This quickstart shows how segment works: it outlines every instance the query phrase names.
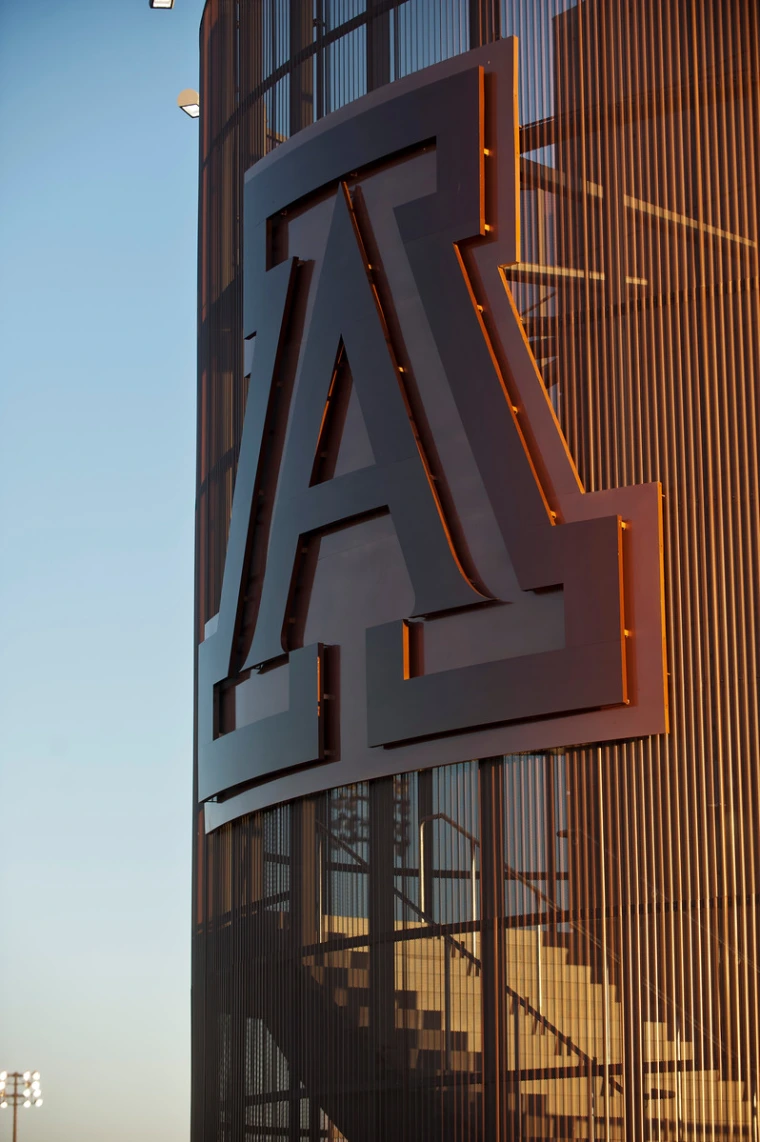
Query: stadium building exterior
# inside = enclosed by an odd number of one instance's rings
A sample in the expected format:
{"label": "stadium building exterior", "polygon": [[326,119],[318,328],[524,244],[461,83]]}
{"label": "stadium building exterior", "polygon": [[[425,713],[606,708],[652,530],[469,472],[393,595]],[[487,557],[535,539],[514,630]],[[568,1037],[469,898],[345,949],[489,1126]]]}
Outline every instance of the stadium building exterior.
{"label": "stadium building exterior", "polygon": [[759,389],[760,7],[735,0],[207,0],[201,21],[194,947],[193,952],[193,1141],[504,1142],[508,1139],[759,1139],[760,1016]]}

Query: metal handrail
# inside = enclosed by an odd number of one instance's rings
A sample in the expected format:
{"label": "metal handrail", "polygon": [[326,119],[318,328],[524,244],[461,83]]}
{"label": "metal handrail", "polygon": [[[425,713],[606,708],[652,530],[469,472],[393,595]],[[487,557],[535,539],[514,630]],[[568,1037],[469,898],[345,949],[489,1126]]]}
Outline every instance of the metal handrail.
{"label": "metal handrail", "polygon": [[[595,1068],[599,1065],[599,1060],[589,1055],[567,1035],[555,1025],[541,1012],[533,1006],[527,998],[521,995],[507,984],[506,991],[515,1004],[515,1015],[517,1011],[517,1005],[521,1006],[534,1021],[542,1024],[546,1030],[553,1034],[568,1050],[589,1065]],[[624,1087],[611,1077],[609,1083],[622,1093]]]}
{"label": "metal handrail", "polygon": [[[419,826],[420,868],[420,901],[423,911],[425,907],[424,844],[424,824],[436,820],[441,820],[470,841],[471,851],[471,873],[473,908],[473,922],[477,923],[477,905],[475,848],[480,846],[480,840],[473,834],[448,815],[444,813],[435,813],[420,819]],[[549,908],[554,911],[561,911],[555,901],[543,892],[517,869],[505,862],[505,871],[509,874],[510,878],[516,880],[530,891]]]}
{"label": "metal handrail", "polygon": [[[317,821],[317,827],[323,831],[328,838],[356,861],[365,873],[370,871],[370,864],[351,848],[349,844],[336,835],[322,821]],[[461,955],[466,959],[479,971],[482,965],[480,960],[474,955],[466,945],[462,943],[449,933],[441,932],[441,937],[448,943],[454,946]],[[394,885],[393,890],[394,894],[421,919],[428,924],[435,924],[434,919],[420,907],[400,889]]]}
{"label": "metal handrail", "polygon": [[[557,1027],[539,1010],[532,1005],[528,999],[506,983],[505,990],[515,1004],[515,1014],[519,1004],[526,1013],[553,1035],[572,1053],[594,1068],[598,1065],[598,1060],[590,1056],[567,1035]],[[329,839],[345,852],[349,854],[365,872],[369,872],[371,866],[349,844],[337,836],[322,821],[316,821],[317,825]],[[461,954],[473,964],[479,972],[482,968],[482,961],[465,946],[448,933],[441,933],[445,947],[455,946]],[[394,885],[394,894],[423,919],[428,923],[434,923],[431,917]],[[437,818],[446,819],[458,830],[462,832],[477,845],[481,844],[478,839],[443,814],[426,817],[421,823]],[[449,998],[447,994],[447,1008],[445,1012],[447,1039],[447,1063],[450,1058],[450,1032],[448,1027],[449,1013]],[[622,1087],[616,1080],[610,1078],[609,1083],[621,1092]],[[445,975],[449,983],[449,970]],[[420,871],[422,877],[422,860]]]}
{"label": "metal handrail", "polygon": [[[437,820],[442,820],[457,832],[470,841],[470,865],[472,904],[472,923],[477,925],[478,919],[477,871],[476,866],[475,850],[480,844],[478,838],[445,813],[429,814],[419,820],[419,866],[420,888],[420,908],[425,912],[425,857],[424,828],[425,824]],[[473,928],[473,954],[477,956],[477,930]]]}

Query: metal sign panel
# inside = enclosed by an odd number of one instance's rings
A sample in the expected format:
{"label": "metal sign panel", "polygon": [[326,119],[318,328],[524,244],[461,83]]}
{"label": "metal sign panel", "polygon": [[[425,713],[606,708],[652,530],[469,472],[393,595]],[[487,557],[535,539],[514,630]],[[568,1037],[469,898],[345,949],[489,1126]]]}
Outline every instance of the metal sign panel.
{"label": "metal sign panel", "polygon": [[199,789],[208,829],[252,809],[323,788],[450,761],[664,732],[666,724],[660,485],[653,484],[584,493],[501,269],[520,260],[515,39],[447,61],[359,100],[284,143],[248,172],[245,191],[245,333],[252,364],[219,613],[198,650]]}

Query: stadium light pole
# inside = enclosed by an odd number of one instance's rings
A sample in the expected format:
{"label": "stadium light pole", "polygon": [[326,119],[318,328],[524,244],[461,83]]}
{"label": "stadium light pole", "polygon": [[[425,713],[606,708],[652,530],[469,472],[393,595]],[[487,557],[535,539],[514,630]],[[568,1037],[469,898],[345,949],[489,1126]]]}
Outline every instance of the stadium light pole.
{"label": "stadium light pole", "polygon": [[18,1107],[21,1103],[24,1108],[29,1108],[33,1105],[37,1107],[41,1106],[43,1102],[40,1084],[40,1075],[39,1071],[11,1072],[1,1071],[0,1076],[0,1109],[4,1110],[8,1108],[9,1102],[13,1109],[13,1142],[17,1142],[17,1120]]}

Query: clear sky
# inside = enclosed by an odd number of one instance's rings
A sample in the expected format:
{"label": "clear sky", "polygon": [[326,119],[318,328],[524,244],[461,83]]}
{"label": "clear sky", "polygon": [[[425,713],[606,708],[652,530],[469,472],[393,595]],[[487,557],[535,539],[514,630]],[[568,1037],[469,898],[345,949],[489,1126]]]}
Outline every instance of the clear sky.
{"label": "clear sky", "polygon": [[[177,93],[198,83],[198,28],[203,0],[176,0],[175,11],[151,11],[146,0],[0,0],[0,517],[2,525],[0,572],[0,1069],[40,1069],[45,1105],[21,1113],[18,1142],[186,1142],[189,1124],[189,1049],[192,687],[192,628],[196,290],[197,125],[176,108]],[[10,1111],[0,1111],[0,1142],[10,1139]]]}

